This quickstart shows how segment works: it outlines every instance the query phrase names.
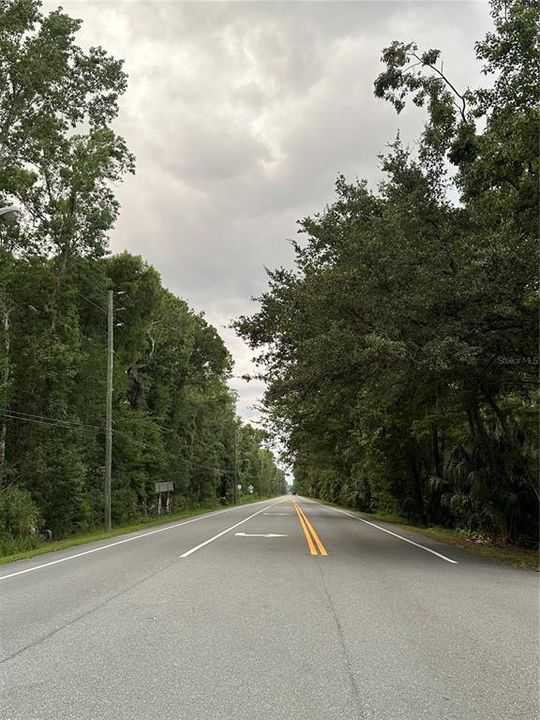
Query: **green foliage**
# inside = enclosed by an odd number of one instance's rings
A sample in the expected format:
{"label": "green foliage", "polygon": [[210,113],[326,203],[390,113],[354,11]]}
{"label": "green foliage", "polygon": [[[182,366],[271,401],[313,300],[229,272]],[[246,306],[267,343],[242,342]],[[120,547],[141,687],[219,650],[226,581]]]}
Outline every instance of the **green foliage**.
{"label": "green foliage", "polygon": [[0,490],[0,555],[30,550],[38,546],[41,540],[39,533],[40,521],[39,511],[29,492],[17,487],[9,486]]}
{"label": "green foliage", "polygon": [[119,97],[126,89],[126,78],[121,62],[112,58],[101,48],[91,48],[86,52],[76,45],[75,36],[81,24],[60,9],[43,16],[38,0],[3,0],[0,7],[0,194],[24,206],[33,222],[25,228],[25,236],[17,238],[18,246],[37,243],[45,250],[59,252],[61,269],[74,253],[103,254],[107,231],[117,216],[118,206],[110,187],[110,182],[120,180],[123,173],[133,171],[134,161],[122,138],[116,135],[109,125],[117,114]]}
{"label": "green foliage", "polygon": [[36,534],[39,526],[39,512],[29,492],[13,486],[8,486],[0,492],[0,529],[3,534],[15,537]]}
{"label": "green foliage", "polygon": [[[106,343],[105,288],[114,287],[116,311],[115,357],[113,452],[113,517],[116,524],[153,516],[157,511],[156,482],[174,480],[173,507],[177,510],[214,504],[221,496],[231,503],[236,482],[254,486],[256,494],[270,495],[284,492],[285,481],[270,452],[263,447],[263,434],[239,423],[235,413],[235,399],[227,384],[231,369],[231,358],[214,328],[161,286],[159,275],[139,258],[126,253],[102,259],[73,257],[65,271],[61,295],[56,295],[56,259],[33,254],[30,260],[11,257],[11,307],[9,319],[9,381],[3,389],[5,402],[0,409],[0,421],[6,432],[4,480],[29,493],[43,520],[38,531],[49,529],[56,538],[91,529],[101,523],[103,512],[104,410]],[[50,303],[61,296],[61,312],[55,312],[55,333],[51,333]]]}
{"label": "green foliage", "polygon": [[[237,330],[259,354],[260,375],[269,383],[264,402],[286,446],[299,492],[366,510],[399,513],[412,521],[484,530],[515,542],[535,543],[538,530],[536,387],[538,320],[536,304],[538,177],[536,96],[530,96],[538,80],[530,49],[520,52],[533,36],[538,10],[531,2],[493,3],[496,32],[477,45],[478,58],[486,60],[485,73],[496,75],[492,89],[458,91],[441,69],[439,50],[419,51],[416,44],[395,42],[382,53],[386,69],[375,83],[375,95],[388,99],[400,113],[409,94],[417,105],[427,105],[428,120],[416,158],[397,140],[381,162],[385,177],[376,193],[363,182],[349,183],[341,176],[336,182],[336,200],[321,213],[299,222],[303,240],[295,243],[296,269],[270,271],[269,287],[255,316],[238,319]],[[461,203],[452,205],[446,192],[451,183],[461,195]],[[449,160],[458,166],[451,180],[446,175]]]}
{"label": "green foliage", "polygon": [[114,290],[115,340],[112,515],[117,524],[156,514],[155,481],[175,481],[173,507],[178,509],[215,504],[220,496],[231,502],[237,473],[260,493],[282,493],[284,480],[260,437],[241,425],[235,414],[235,399],[227,384],[233,362],[216,330],[163,287],[157,271],[129,253],[107,256],[107,236],[119,212],[112,186],[134,169],[134,158],[111,126],[127,81],[121,63],[99,47],[83,51],[74,40],[81,23],[60,10],[44,15],[37,0],[1,0],[0,5],[0,205],[15,204],[24,210],[19,223],[0,226],[0,488],[0,535],[4,548],[27,549],[43,534],[61,537],[98,527],[103,517],[104,416],[107,322],[105,307],[108,289]]}

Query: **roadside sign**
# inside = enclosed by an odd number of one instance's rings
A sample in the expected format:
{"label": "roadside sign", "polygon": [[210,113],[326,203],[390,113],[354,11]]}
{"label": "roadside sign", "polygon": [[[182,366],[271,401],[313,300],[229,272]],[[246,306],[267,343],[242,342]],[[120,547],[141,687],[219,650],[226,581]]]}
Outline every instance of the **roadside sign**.
{"label": "roadside sign", "polygon": [[242,488],[241,484],[238,484],[237,489],[239,490],[243,489]]}
{"label": "roadside sign", "polygon": [[172,492],[174,489],[174,482],[157,482],[159,483],[155,483],[155,492],[157,493],[168,492]]}
{"label": "roadside sign", "polygon": [[254,489],[255,488],[251,485],[249,485],[248,487],[248,491],[251,495],[253,493]]}
{"label": "roadside sign", "polygon": [[170,494],[174,489],[174,482],[159,482],[155,483],[155,491],[158,495],[158,500],[157,511],[160,516],[164,513],[170,513],[172,508],[172,499]]}

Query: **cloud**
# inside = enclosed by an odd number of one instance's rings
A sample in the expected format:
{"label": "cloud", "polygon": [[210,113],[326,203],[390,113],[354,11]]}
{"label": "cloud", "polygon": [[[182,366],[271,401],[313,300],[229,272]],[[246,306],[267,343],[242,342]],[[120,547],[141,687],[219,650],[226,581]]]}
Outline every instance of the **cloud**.
{"label": "cloud", "polygon": [[[110,240],[114,251],[125,249],[142,255],[161,272],[165,285],[202,311],[220,331],[237,361],[236,376],[249,371],[251,353],[226,326],[232,317],[252,311],[251,296],[261,294],[266,282],[264,266],[289,265],[293,257],[287,239],[296,235],[296,220],[319,210],[332,201],[334,180],[339,172],[376,183],[379,177],[377,156],[399,131],[406,142],[413,143],[422,128],[423,111],[411,108],[398,117],[391,106],[373,97],[373,80],[380,71],[380,51],[394,39],[416,40],[421,47],[441,47],[447,71],[460,87],[479,82],[479,69],[474,60],[474,43],[490,26],[486,2],[143,2],[87,1],[62,3],[68,12],[84,21],[79,41],[84,45],[99,44],[125,61],[130,83],[116,125],[137,157],[137,176],[128,179],[118,192],[123,212]],[[259,414],[249,409],[260,397],[262,384],[233,380],[240,396],[240,412],[245,416]],[[57,3],[46,2],[49,10]]]}

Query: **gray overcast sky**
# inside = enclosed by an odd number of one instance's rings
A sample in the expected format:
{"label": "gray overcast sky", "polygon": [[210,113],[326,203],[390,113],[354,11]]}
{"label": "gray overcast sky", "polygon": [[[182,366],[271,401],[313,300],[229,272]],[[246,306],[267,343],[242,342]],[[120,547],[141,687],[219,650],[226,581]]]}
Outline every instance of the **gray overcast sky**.
{"label": "gray overcast sky", "polygon": [[[393,40],[416,40],[421,48],[441,48],[447,72],[460,87],[479,82],[479,68],[474,58],[474,43],[491,27],[487,1],[467,2],[187,2],[78,0],[61,3],[68,13],[85,21],[78,42],[83,45],[99,44],[125,61],[130,81],[116,126],[137,157],[137,173],[118,190],[123,212],[111,238],[112,251],[126,250],[141,255],[158,269],[165,285],[205,315],[217,327],[236,360],[235,376],[249,371],[251,353],[232,331],[224,328],[231,318],[256,308],[250,300],[266,287],[264,267],[291,263],[291,252],[287,239],[295,236],[297,219],[322,209],[333,197],[333,185],[338,172],[377,182],[378,154],[399,130],[405,141],[413,144],[421,128],[424,113],[410,108],[397,117],[391,105],[373,97],[373,82],[380,69],[381,50]],[[260,398],[262,386],[236,379],[232,383],[240,395],[239,411],[245,418],[258,416],[250,406]],[[59,2],[44,2],[46,10],[57,6]]]}

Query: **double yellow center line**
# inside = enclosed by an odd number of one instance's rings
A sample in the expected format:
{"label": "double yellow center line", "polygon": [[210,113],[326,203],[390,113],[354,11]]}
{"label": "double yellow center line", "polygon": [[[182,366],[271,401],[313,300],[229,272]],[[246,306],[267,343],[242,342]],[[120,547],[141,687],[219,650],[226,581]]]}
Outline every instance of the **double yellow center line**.
{"label": "double yellow center line", "polygon": [[296,501],[292,501],[299,519],[300,523],[305,535],[309,550],[311,555],[318,555],[317,548],[321,556],[327,556],[328,554],[324,546],[312,525],[300,506]]}

